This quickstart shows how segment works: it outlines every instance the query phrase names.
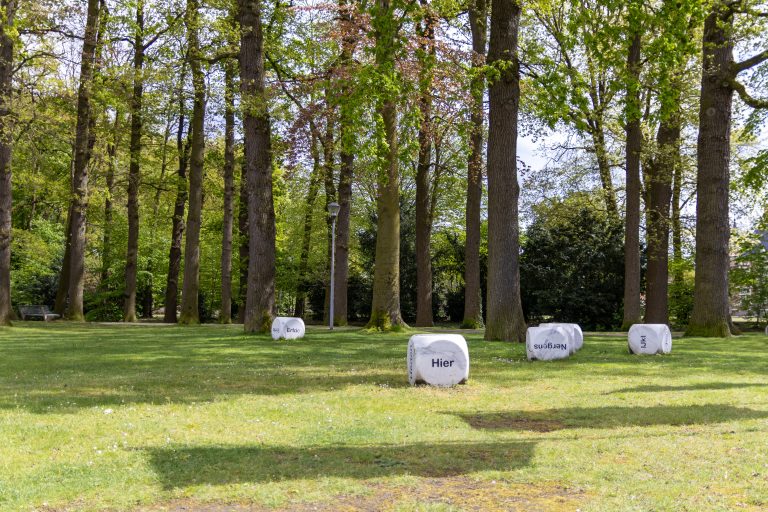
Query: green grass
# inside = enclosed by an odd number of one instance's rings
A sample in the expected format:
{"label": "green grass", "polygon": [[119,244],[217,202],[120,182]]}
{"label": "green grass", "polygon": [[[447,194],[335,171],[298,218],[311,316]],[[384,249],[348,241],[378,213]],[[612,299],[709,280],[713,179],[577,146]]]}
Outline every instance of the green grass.
{"label": "green grass", "polygon": [[768,508],[768,336],[751,334],[727,340],[675,339],[672,355],[651,357],[629,356],[623,337],[587,337],[584,349],[567,361],[527,363],[522,346],[483,341],[477,333],[468,336],[471,359],[469,384],[450,389],[407,386],[405,367],[407,334],[369,334],[351,328],[329,332],[311,327],[304,341],[282,342],[244,335],[240,326],[169,327],[22,323],[0,331],[0,510],[271,510],[586,510],[763,510]]}

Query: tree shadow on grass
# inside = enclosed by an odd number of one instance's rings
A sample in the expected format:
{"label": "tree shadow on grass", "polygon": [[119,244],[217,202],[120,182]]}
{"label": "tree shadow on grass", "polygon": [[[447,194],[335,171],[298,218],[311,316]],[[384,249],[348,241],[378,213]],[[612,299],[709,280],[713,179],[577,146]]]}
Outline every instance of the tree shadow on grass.
{"label": "tree shadow on grass", "polygon": [[720,390],[737,389],[753,387],[767,387],[768,383],[741,383],[719,382],[713,382],[709,383],[705,383],[675,386],[653,385],[643,385],[634,387],[617,389],[603,394],[635,393],[652,392],[698,391],[703,390]]}
{"label": "tree shadow on grass", "polygon": [[631,407],[566,408],[545,410],[534,412],[523,411],[493,412],[469,414],[455,414],[476,429],[498,431],[525,431],[550,432],[559,430],[588,428],[597,429],[669,425],[673,426],[710,424],[741,420],[768,418],[768,411],[760,411],[723,404],[710,405]]}
{"label": "tree shadow on grass", "polygon": [[411,475],[436,478],[457,476],[480,471],[507,471],[521,468],[530,464],[535,442],[500,442],[496,443],[456,443],[362,446],[331,446],[300,448],[292,447],[221,446],[207,447],[177,447],[148,449],[150,462],[166,490],[196,485],[220,485],[238,483],[259,483],[328,477],[363,479],[402,475]]}

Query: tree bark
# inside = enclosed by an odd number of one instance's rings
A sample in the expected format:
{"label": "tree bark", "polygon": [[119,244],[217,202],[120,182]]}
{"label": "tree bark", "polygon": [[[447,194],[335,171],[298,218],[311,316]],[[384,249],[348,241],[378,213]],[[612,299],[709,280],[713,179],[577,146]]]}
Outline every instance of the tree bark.
{"label": "tree bark", "polygon": [[353,62],[352,56],[356,42],[352,34],[353,28],[352,10],[355,3],[339,0],[341,29],[343,35],[340,65],[342,76],[341,96],[343,100],[339,106],[339,126],[340,166],[338,192],[338,202],[340,206],[336,229],[336,260],[335,271],[334,324],[341,326],[348,324],[348,291],[349,251],[352,185],[354,166],[354,152],[350,138],[353,137],[354,119],[350,102],[351,90],[350,81],[346,79]]}
{"label": "tree bark", "polygon": [[234,212],[234,167],[235,163],[234,144],[235,113],[234,94],[235,69],[232,63],[227,63],[225,70],[225,132],[224,177],[224,204],[223,227],[221,262],[221,304],[219,322],[224,323],[231,323],[232,295],[232,247]]}
{"label": "tree bark", "polygon": [[248,209],[249,243],[248,280],[244,328],[246,332],[268,332],[275,312],[275,239],[276,233],[273,194],[271,150],[271,131],[269,114],[265,93],[263,39],[260,4],[258,0],[239,0],[239,14],[241,30],[240,65],[242,102],[244,106],[243,119],[245,167],[248,184]]}
{"label": "tree bark", "polygon": [[133,81],[133,91],[131,103],[131,119],[130,160],[128,182],[128,200],[127,204],[128,218],[128,241],[126,257],[124,304],[123,317],[125,322],[136,322],[136,298],[139,233],[139,195],[141,158],[143,121],[142,105],[143,97],[143,66],[145,51],[143,38],[144,26],[144,0],[138,0],[136,10],[136,22],[134,38]]}
{"label": "tree bark", "polygon": [[431,243],[432,219],[430,209],[431,202],[430,193],[430,173],[432,166],[433,126],[432,125],[432,84],[436,48],[434,43],[435,33],[434,27],[435,19],[426,0],[420,0],[424,14],[423,27],[419,28],[421,40],[420,49],[421,65],[419,85],[420,91],[418,106],[420,113],[420,125],[418,135],[419,150],[418,155],[416,180],[415,231],[417,287],[416,319],[415,325],[419,327],[433,326],[432,297],[432,270],[430,248]]}
{"label": "tree bark", "polygon": [[[382,330],[396,329],[406,325],[402,318],[400,307],[399,269],[400,247],[400,207],[399,203],[400,183],[398,153],[397,106],[396,94],[386,89],[378,101],[377,112],[381,119],[384,137],[379,157],[382,164],[377,173],[377,230],[372,300],[372,310],[367,328]],[[377,0],[374,9],[375,54],[376,68],[380,74],[395,80],[395,48],[398,29],[394,16],[394,9],[389,0]]]}
{"label": "tree bark", "polygon": [[0,7],[2,16],[0,20],[0,325],[10,325],[14,315],[11,300],[10,262],[11,252],[12,224],[12,175],[11,162],[13,143],[13,121],[11,109],[12,83],[14,51],[14,24],[15,12],[17,7],[16,0],[1,0]]}
{"label": "tree bark", "polygon": [[634,324],[640,322],[641,316],[640,289],[641,282],[640,269],[640,198],[641,192],[640,169],[640,160],[642,148],[642,141],[640,105],[640,82],[641,37],[639,30],[635,30],[631,37],[627,65],[628,82],[627,91],[627,103],[625,111],[626,123],[625,129],[626,137],[626,195],[625,234],[624,313],[622,329],[627,330]]}
{"label": "tree bark", "polygon": [[[334,164],[335,142],[334,135],[335,121],[334,117],[335,113],[335,107],[331,104],[330,91],[326,88],[326,109],[327,107],[325,132],[323,135],[323,171],[325,191],[325,212],[329,212],[328,207],[330,203],[336,201],[336,190],[334,172]],[[325,284],[324,313],[324,323],[329,324],[330,302],[330,263],[332,255],[332,232],[333,220],[329,214],[325,215],[327,230],[327,257],[325,261],[328,262],[328,279]]]}
{"label": "tree bark", "polygon": [[728,287],[730,225],[729,224],[730,138],[733,88],[729,81],[733,61],[733,43],[730,35],[733,29],[733,12],[721,2],[715,2],[705,22],[703,40],[703,69],[702,73],[697,151],[697,189],[694,306],[686,334],[698,336],[726,337],[731,335]]}
{"label": "tree bark", "polygon": [[246,171],[244,165],[240,165],[240,169],[241,173],[240,180],[238,206],[238,228],[239,242],[238,246],[239,258],[239,280],[238,303],[238,323],[244,322],[247,293],[248,266],[249,246],[248,217],[248,189]]}
{"label": "tree bark", "polygon": [[69,301],[65,316],[71,320],[84,321],[83,300],[85,273],[85,249],[86,217],[88,202],[88,164],[91,154],[89,146],[89,130],[91,111],[91,99],[97,46],[99,13],[101,5],[99,0],[88,0],[88,4],[83,47],[81,57],[80,83],[78,93],[74,167],[72,186],[72,193],[70,259],[70,270],[68,292]]}
{"label": "tree bark", "polygon": [[177,134],[178,167],[177,176],[177,192],[174,207],[172,222],[172,234],[169,255],[169,264],[164,305],[164,323],[177,323],[178,293],[178,279],[181,265],[185,207],[188,195],[187,171],[191,141],[191,137],[184,138],[185,110],[184,90],[186,74],[186,66],[183,66],[179,83],[179,114]]}
{"label": "tree bark", "polygon": [[297,280],[296,301],[295,299],[294,314],[295,317],[303,318],[305,313],[307,290],[308,266],[315,202],[317,198],[321,171],[321,167],[319,151],[317,147],[317,139],[313,130],[311,138],[310,149],[313,161],[313,165],[306,200],[301,252]]}
{"label": "tree bark", "polygon": [[61,270],[60,270],[56,297],[54,307],[54,313],[64,316],[66,312],[69,286],[70,268],[71,231],[72,209],[73,208],[71,201],[68,210],[65,233],[65,249],[63,257]]}
{"label": "tree bark", "polygon": [[485,340],[525,341],[526,324],[523,315],[520,293],[518,201],[519,193],[516,163],[517,128],[520,90],[519,77],[519,64],[517,52],[518,34],[521,8],[516,0],[494,0],[492,7],[489,52],[489,64],[500,70],[500,77],[489,86],[488,194],[488,281],[487,316]]}
{"label": "tree bark", "polygon": [[338,200],[340,207],[336,228],[336,259],[335,270],[334,323],[338,326],[344,326],[348,324],[348,291],[349,255],[352,184],[354,168],[354,153],[342,149],[340,153],[340,171],[338,191]]}
{"label": "tree bark", "polygon": [[483,327],[482,306],[482,294],[480,272],[481,214],[483,178],[483,160],[482,156],[483,144],[484,109],[483,104],[485,84],[484,74],[480,71],[485,62],[488,6],[486,0],[475,0],[469,11],[473,55],[472,59],[473,77],[470,83],[471,93],[470,120],[471,127],[470,138],[470,151],[468,162],[466,213],[465,270],[465,300],[462,327],[472,329]]}
{"label": "tree bark", "polygon": [[199,277],[200,255],[200,236],[202,205],[202,188],[205,145],[204,130],[205,102],[205,84],[201,64],[201,53],[198,33],[200,25],[198,0],[187,0],[186,19],[191,72],[194,92],[191,126],[191,142],[189,176],[189,208],[187,216],[181,308],[179,324],[199,324]]}
{"label": "tree bark", "polygon": [[669,323],[668,296],[669,264],[668,260],[670,221],[670,204],[672,193],[672,179],[680,166],[680,137],[681,129],[679,112],[661,120],[657,135],[657,152],[650,164],[648,172],[650,181],[647,247],[648,259],[646,281],[646,304],[645,323]]}

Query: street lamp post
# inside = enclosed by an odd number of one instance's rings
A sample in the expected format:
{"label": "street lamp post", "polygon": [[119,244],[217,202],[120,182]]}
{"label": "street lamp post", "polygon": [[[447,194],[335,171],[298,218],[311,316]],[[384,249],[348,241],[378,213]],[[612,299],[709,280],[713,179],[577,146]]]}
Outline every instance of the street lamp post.
{"label": "street lamp post", "polygon": [[335,202],[328,203],[328,209],[332,222],[332,242],[331,251],[330,274],[330,289],[329,312],[329,329],[333,331],[334,323],[334,288],[335,266],[335,227],[338,214],[340,210],[340,205]]}

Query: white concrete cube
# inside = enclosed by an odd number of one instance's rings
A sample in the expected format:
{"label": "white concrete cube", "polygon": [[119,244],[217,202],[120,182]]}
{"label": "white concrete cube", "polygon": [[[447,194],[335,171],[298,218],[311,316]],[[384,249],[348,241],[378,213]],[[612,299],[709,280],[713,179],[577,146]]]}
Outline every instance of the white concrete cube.
{"label": "white concrete cube", "polygon": [[564,359],[568,357],[573,353],[571,337],[566,329],[560,326],[552,327],[540,327],[528,327],[526,334],[526,346],[527,358],[530,360],[551,360]]}
{"label": "white concrete cube", "polygon": [[448,387],[466,382],[469,375],[469,356],[467,343],[463,336],[455,334],[420,334],[411,337],[408,344],[407,363],[408,375],[410,384],[424,383],[435,386]]}
{"label": "white concrete cube", "polygon": [[287,339],[295,339],[302,338],[305,333],[305,326],[303,321],[301,318],[291,317],[276,317],[273,321],[271,328],[272,339],[277,340],[282,338]]}
{"label": "white concrete cube", "polygon": [[628,341],[629,351],[634,354],[667,354],[671,352],[672,346],[672,340],[670,328],[665,324],[633,324],[629,330],[628,335]]}
{"label": "white concrete cube", "polygon": [[583,333],[579,325],[574,323],[543,323],[538,325],[541,327],[561,327],[565,329],[569,336],[571,341],[571,347],[572,353],[574,353],[583,347]]}

